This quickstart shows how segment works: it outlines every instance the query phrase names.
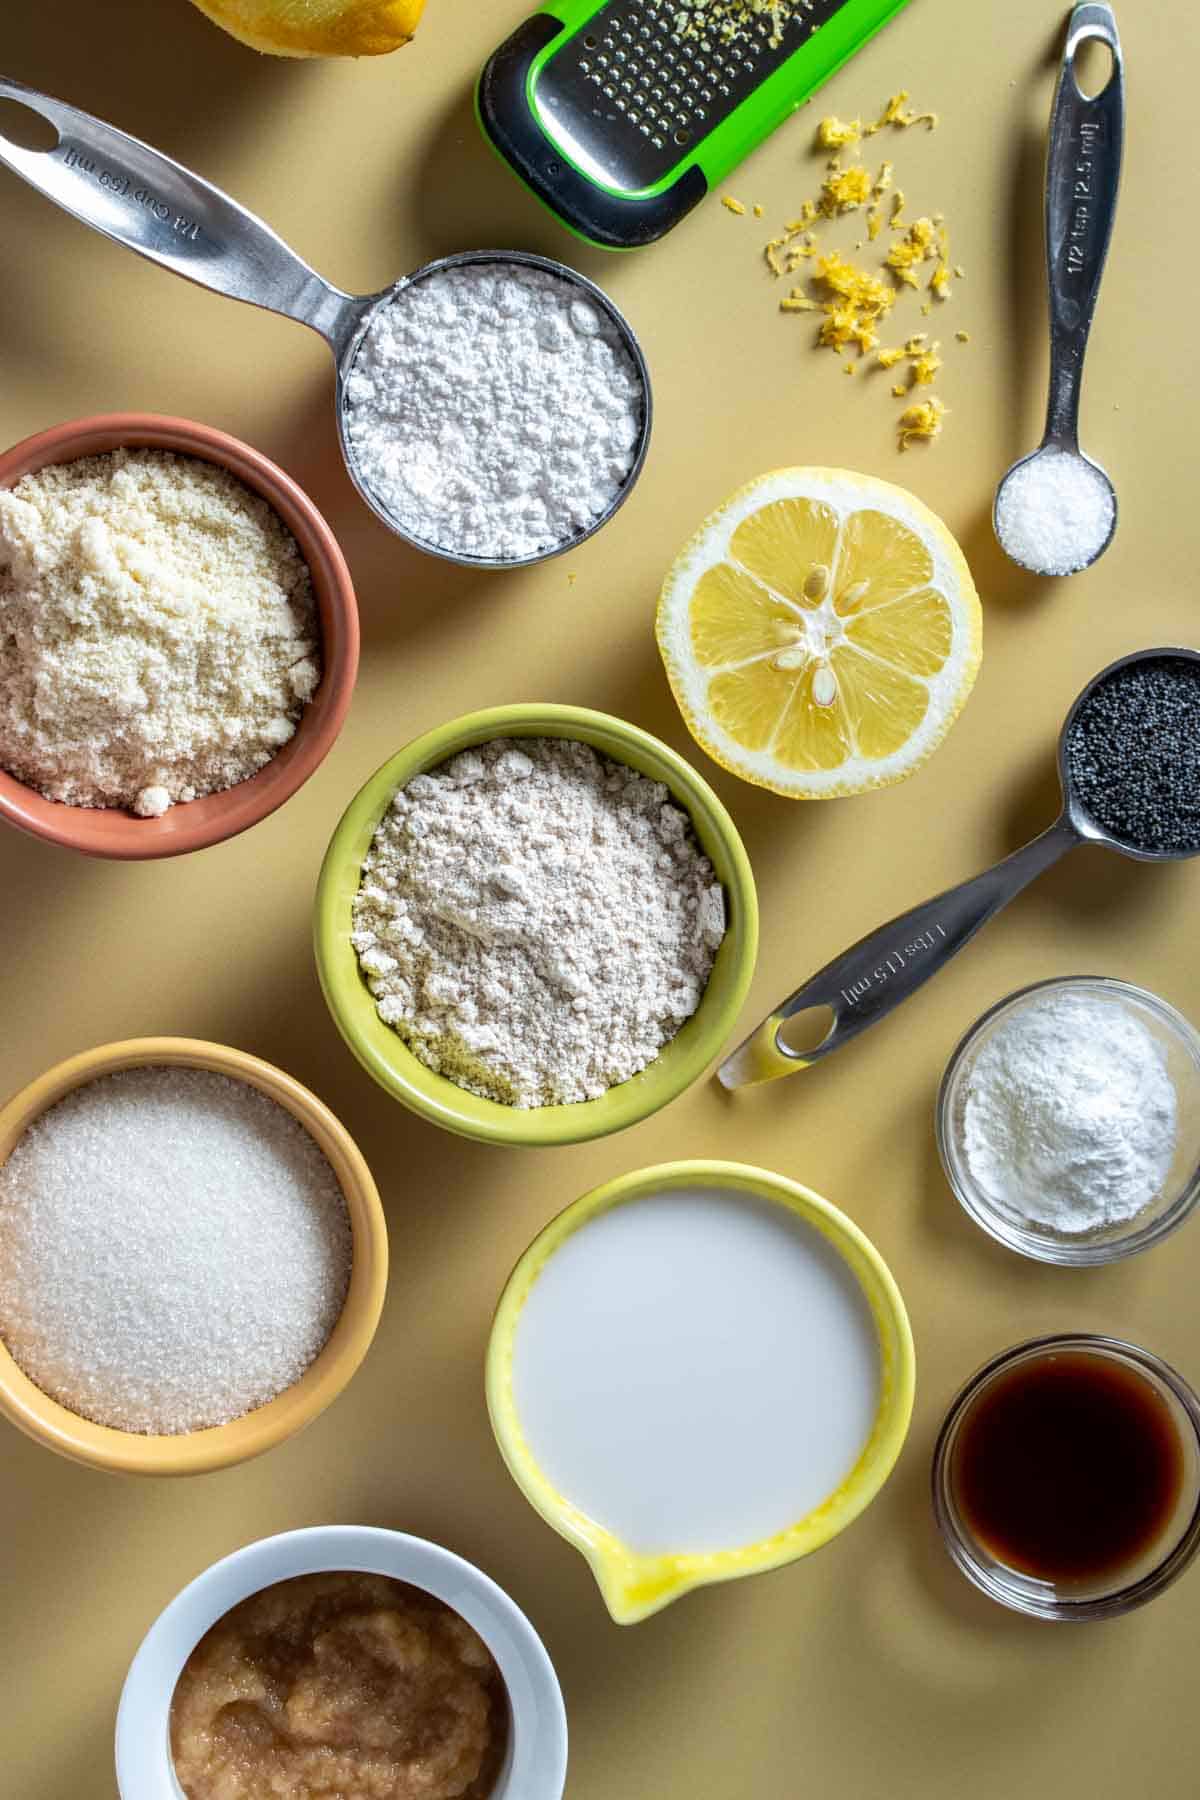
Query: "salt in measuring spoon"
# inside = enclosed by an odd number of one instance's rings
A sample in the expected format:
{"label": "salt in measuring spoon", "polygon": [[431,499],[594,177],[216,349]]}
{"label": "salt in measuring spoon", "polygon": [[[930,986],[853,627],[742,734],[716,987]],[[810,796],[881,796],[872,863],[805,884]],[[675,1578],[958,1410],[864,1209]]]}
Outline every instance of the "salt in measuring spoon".
{"label": "salt in measuring spoon", "polygon": [[[1069,754],[1074,723],[1087,702],[1118,671],[1139,663],[1180,660],[1192,664],[1200,678],[1200,651],[1171,647],[1144,650],[1118,660],[1101,671],[1078,696],[1064,722],[1058,744],[1058,768],[1064,804],[1057,821],[1037,838],[989,870],[903,913],[844,952],[783,1001],[721,1066],[717,1077],[728,1090],[760,1083],[796,1072],[824,1058],[891,1012],[948,962],[996,912],[1067,852],[1083,844],[1099,845],[1144,862],[1177,861],[1200,854],[1200,837],[1183,849],[1147,850],[1105,829],[1086,809],[1072,773]],[[832,1015],[828,1030],[815,1047],[802,1048],[802,1014],[825,1010]]]}
{"label": "salt in measuring spoon", "polygon": [[[328,343],[337,364],[336,407],[341,452],[354,485],[376,516],[399,537],[430,554],[470,567],[515,569],[575,549],[610,519],[634,486],[646,457],[652,420],[651,382],[643,353],[630,325],[608,296],[585,276],[554,260],[521,251],[485,250],[460,253],[428,264],[377,293],[357,297],[335,288],[305,263],[265,223],[218,188],[146,144],[80,110],[1,76],[0,99],[18,102],[52,126],[59,141],[49,150],[28,150],[0,134],[0,162],[70,214],[126,248],[212,291],[289,317],[317,332]],[[409,285],[446,270],[478,262],[540,269],[577,289],[606,317],[637,372],[642,398],[641,424],[630,469],[605,511],[577,534],[522,558],[488,558],[431,542],[410,532],[378,500],[358,470],[348,430],[347,380],[375,316]]]}
{"label": "salt in measuring spoon", "polygon": [[[1050,384],[1045,431],[1040,447],[1012,465],[998,487],[993,508],[994,532],[1011,560],[1039,575],[1067,575],[1091,566],[1109,546],[1117,526],[1117,496],[1107,472],[1078,449],[1078,419],[1084,358],[1112,229],[1118,192],[1124,127],[1124,73],[1120,41],[1111,7],[1090,0],[1073,8],[1052,112],[1046,172],[1045,245],[1050,319]],[[1076,72],[1076,59],[1086,42],[1107,45],[1113,63],[1105,88],[1090,98],[1082,92]],[[1020,524],[1023,505],[1044,482],[1048,512],[1068,515],[1050,520],[1047,544],[1032,544]],[[1073,501],[1081,510],[1071,518]]]}

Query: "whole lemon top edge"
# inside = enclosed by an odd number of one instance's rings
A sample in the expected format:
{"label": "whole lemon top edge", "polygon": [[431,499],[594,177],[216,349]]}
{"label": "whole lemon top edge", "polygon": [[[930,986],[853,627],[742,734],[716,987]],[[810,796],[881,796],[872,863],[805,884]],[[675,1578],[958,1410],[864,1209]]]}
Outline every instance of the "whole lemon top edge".
{"label": "whole lemon top edge", "polygon": [[240,41],[261,52],[283,57],[357,57],[385,55],[411,41],[424,8],[424,0],[191,0],[202,13]]}

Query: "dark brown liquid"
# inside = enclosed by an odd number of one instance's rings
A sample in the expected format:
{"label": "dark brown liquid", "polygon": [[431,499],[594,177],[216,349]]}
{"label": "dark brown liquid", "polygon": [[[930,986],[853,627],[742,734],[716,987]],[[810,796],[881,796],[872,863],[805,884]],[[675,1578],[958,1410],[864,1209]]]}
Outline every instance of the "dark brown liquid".
{"label": "dark brown liquid", "polygon": [[998,1561],[1035,1578],[1056,1582],[1089,1580],[1115,1573],[1144,1554],[1166,1528],[1179,1501],[1184,1477],[1183,1444],[1168,1405],[1149,1381],[1126,1366],[1087,1352],[1048,1352],[999,1376],[967,1413],[956,1444],[953,1478],[959,1508],[974,1538]]}

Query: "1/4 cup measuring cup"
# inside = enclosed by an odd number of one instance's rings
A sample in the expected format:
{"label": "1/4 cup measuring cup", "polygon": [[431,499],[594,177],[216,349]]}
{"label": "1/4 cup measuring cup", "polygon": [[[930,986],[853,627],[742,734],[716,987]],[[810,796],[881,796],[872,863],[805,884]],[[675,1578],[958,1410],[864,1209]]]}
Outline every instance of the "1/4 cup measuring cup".
{"label": "1/4 cup measuring cup", "polygon": [[[84,112],[12,80],[0,77],[0,97],[28,108],[57,131],[58,142],[51,150],[27,150],[0,134],[0,162],[82,222],[155,263],[217,293],[282,314],[315,330],[329,345],[337,364],[336,403],[340,447],[351,479],[368,506],[392,532],[423,551],[469,567],[508,568],[528,565],[577,547],[611,518],[634,486],[646,457],[653,416],[649,373],[638,341],[622,313],[597,285],[560,262],[525,252],[504,250],[469,251],[432,262],[377,293],[355,297],[331,285],[299,258],[266,224],[219,189],[151,147]],[[576,288],[603,316],[634,368],[641,391],[641,420],[629,470],[604,511],[577,533],[520,558],[486,557],[430,541],[409,531],[378,499],[359,470],[348,427],[347,380],[375,319],[404,289],[443,271],[473,264],[513,265],[542,271]]]}
{"label": "1/4 cup measuring cup", "polygon": [[[1069,756],[1073,726],[1086,704],[1117,672],[1136,664],[1182,659],[1200,669],[1200,652],[1176,647],[1144,650],[1115,661],[1096,675],[1076,699],[1064,722],[1058,743],[1058,766],[1064,804],[1058,819],[1045,832],[989,870],[905,912],[842,953],[782,1002],[719,1068],[718,1079],[728,1089],[757,1084],[796,1072],[826,1057],[893,1010],[949,961],[996,912],[1067,852],[1085,843],[1103,846],[1140,861],[1161,862],[1200,855],[1200,840],[1186,848],[1146,849],[1105,829],[1086,809],[1073,776]],[[815,1047],[798,1047],[802,1014],[831,1014],[828,1030]]]}

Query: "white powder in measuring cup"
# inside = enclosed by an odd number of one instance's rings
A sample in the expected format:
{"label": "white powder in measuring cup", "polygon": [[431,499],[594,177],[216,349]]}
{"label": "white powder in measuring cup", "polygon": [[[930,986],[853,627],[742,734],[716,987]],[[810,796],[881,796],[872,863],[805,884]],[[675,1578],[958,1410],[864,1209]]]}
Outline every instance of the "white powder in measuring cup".
{"label": "white powder in measuring cup", "polygon": [[1081,456],[1049,448],[1015,467],[1002,485],[996,508],[996,530],[1002,547],[1009,556],[1033,572],[1046,575],[1066,575],[1082,569],[1103,548],[1113,526],[1114,504],[1111,490],[1104,476]]}
{"label": "white powder in measuring cup", "polygon": [[1022,1220],[1064,1235],[1080,1235],[1131,1221],[1157,1198],[1170,1170],[1177,1139],[1177,1097],[1162,1049],[1145,1026],[1118,997],[1059,991],[1032,996],[1001,1020],[979,1050],[967,1079],[962,1125],[964,1157],[974,1179],[997,1206]]}
{"label": "white powder in measuring cup", "polygon": [[374,316],[345,386],[347,437],[359,476],[384,511],[407,533],[455,555],[508,560],[530,557],[578,537],[607,511],[632,470],[646,410],[642,382],[616,328],[585,291],[556,274],[498,260],[437,270],[404,288]]}
{"label": "white powder in measuring cup", "polygon": [[644,1068],[698,1007],[725,929],[724,895],[686,817],[664,786],[569,739],[497,739],[410,780],[394,797],[365,858],[350,936],[382,1017],[430,1068],[472,1092],[519,1108],[594,1099]]}

